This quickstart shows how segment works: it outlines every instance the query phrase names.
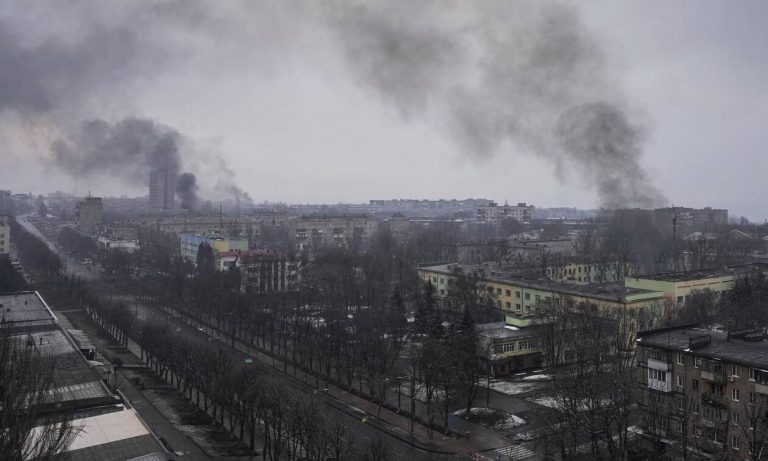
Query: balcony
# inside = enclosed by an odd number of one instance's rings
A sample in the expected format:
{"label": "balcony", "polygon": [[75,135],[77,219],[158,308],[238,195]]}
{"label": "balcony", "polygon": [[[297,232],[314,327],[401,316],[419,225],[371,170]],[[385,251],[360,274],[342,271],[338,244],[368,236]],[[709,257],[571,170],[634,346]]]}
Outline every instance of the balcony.
{"label": "balcony", "polygon": [[702,402],[711,405],[716,406],[720,406],[722,407],[727,406],[727,399],[722,395],[717,394],[713,393],[703,393],[702,396]]}
{"label": "balcony", "polygon": [[664,372],[670,371],[671,366],[669,362],[650,358],[647,358],[647,367],[653,369],[661,371],[666,371]]}
{"label": "balcony", "polygon": [[701,379],[707,381],[711,382],[715,384],[724,384],[728,381],[722,370],[717,371],[711,370],[701,370]]}
{"label": "balcony", "polygon": [[672,392],[672,384],[671,380],[669,381],[663,381],[655,379],[649,378],[648,381],[648,388],[661,392]]}
{"label": "balcony", "polygon": [[760,393],[766,395],[768,395],[768,386],[767,384],[763,384],[755,383],[755,392]]}

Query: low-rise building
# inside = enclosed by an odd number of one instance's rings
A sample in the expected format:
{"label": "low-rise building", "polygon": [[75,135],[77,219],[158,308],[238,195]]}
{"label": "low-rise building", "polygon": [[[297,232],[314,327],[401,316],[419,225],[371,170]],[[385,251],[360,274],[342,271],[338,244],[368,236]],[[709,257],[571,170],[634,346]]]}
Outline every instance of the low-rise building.
{"label": "low-rise building", "polygon": [[478,324],[476,328],[478,339],[478,352],[487,361],[488,371],[492,376],[499,376],[508,375],[516,371],[542,367],[543,363],[541,347],[542,335],[541,328],[537,326],[521,327],[515,326],[505,322]]}
{"label": "low-rise building", "polygon": [[249,250],[249,243],[247,239],[241,238],[231,238],[219,236],[206,236],[191,234],[180,234],[180,254],[183,259],[192,262],[196,262],[199,247],[203,242],[210,246],[214,252],[214,256],[218,253],[236,251],[244,252]]}
{"label": "low-rise building", "polygon": [[645,275],[639,275],[625,278],[625,286],[633,288],[657,291],[664,293],[666,305],[671,306],[682,306],[693,293],[709,290],[719,295],[733,288],[735,282],[738,278],[758,273],[765,274],[768,270],[768,263],[750,263],[724,267],[682,272],[673,272]]}
{"label": "low-rise building", "polygon": [[[95,350],[83,335],[77,332],[70,333],[62,329],[56,316],[38,292],[0,293],[0,309],[2,313],[3,333],[40,353],[41,357],[53,357],[51,399],[49,403],[43,402],[37,409],[40,419],[39,424],[48,424],[61,418],[71,420],[73,426],[82,428],[66,451],[67,459],[74,461],[98,461],[107,460],[124,461],[137,459],[157,461],[168,458],[149,428],[130,405],[114,392],[99,370],[102,365],[89,359],[95,356]],[[32,429],[32,444],[41,431],[39,426]],[[84,352],[94,354],[89,357],[84,356]]]}
{"label": "low-rise building", "polygon": [[449,293],[450,287],[454,282],[457,271],[479,274],[488,291],[493,295],[495,304],[503,313],[523,318],[535,316],[537,303],[569,303],[606,308],[661,311],[664,294],[659,291],[625,286],[619,283],[605,283],[581,285],[557,282],[543,278],[532,278],[521,277],[512,270],[496,267],[486,267],[478,265],[440,264],[442,265],[420,267],[418,271],[423,280],[431,282],[434,286],[437,298],[445,298]]}
{"label": "low-rise building", "polygon": [[684,449],[715,459],[737,460],[748,459],[763,459],[754,455],[768,451],[768,344],[764,332],[716,332],[689,325],[641,332],[637,334],[638,381],[641,391],[638,403],[641,410],[640,433],[655,445],[663,445],[674,460],[676,451]]}
{"label": "low-rise building", "polygon": [[367,243],[377,231],[379,223],[376,219],[362,215],[358,216],[303,216],[289,222],[295,230],[295,239],[299,250],[327,247],[348,247]]}
{"label": "low-rise building", "polygon": [[11,229],[9,220],[10,218],[4,215],[0,215],[0,254],[6,254],[10,253],[11,233]]}
{"label": "low-rise building", "polygon": [[216,258],[216,266],[218,270],[227,270],[231,268],[239,268],[242,276],[241,283],[241,288],[244,292],[264,294],[263,293],[297,291],[299,281],[299,262],[290,260],[283,254],[265,250],[251,250],[246,252],[238,251],[219,252]]}
{"label": "low-rise building", "polygon": [[524,203],[518,203],[515,207],[507,204],[500,206],[491,200],[487,205],[478,207],[477,212],[477,218],[480,222],[487,223],[496,223],[503,219],[510,218],[514,219],[520,222],[529,222],[533,217],[535,207]]}

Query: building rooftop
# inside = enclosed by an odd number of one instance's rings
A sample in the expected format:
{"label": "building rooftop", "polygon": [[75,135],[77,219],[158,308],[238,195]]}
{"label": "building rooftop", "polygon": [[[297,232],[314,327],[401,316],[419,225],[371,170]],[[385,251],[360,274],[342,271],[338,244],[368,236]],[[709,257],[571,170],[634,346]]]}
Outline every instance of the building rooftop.
{"label": "building rooftop", "polygon": [[[672,351],[686,352],[701,357],[735,363],[748,367],[764,369],[768,370],[768,342],[763,334],[750,340],[743,337],[730,336],[726,333],[708,330],[696,326],[686,325],[688,326],[675,327],[639,332],[637,336],[637,344]],[[705,341],[708,336],[709,342]]]}
{"label": "building rooftop", "polygon": [[464,265],[450,263],[438,265],[421,267],[420,270],[436,272],[451,275],[455,267],[460,267],[467,273],[482,271],[484,281],[513,284],[518,286],[576,296],[582,296],[611,301],[626,301],[630,297],[650,298],[657,297],[662,298],[664,293],[653,291],[627,287],[620,283],[605,283],[580,285],[556,282],[543,278],[528,278],[520,276],[514,271],[494,266],[486,266],[482,264]]}
{"label": "building rooftop", "polygon": [[693,271],[675,272],[671,272],[643,275],[639,275],[631,278],[639,279],[672,282],[680,282],[711,278],[717,278],[727,276],[737,276],[756,271],[768,272],[768,263],[753,262],[749,263],[723,267],[703,269]]}
{"label": "building rooftop", "polygon": [[537,335],[541,328],[539,326],[523,327],[516,327],[508,325],[504,322],[494,322],[496,323],[478,324],[476,326],[476,330],[478,335],[487,337],[493,339],[510,339],[531,337]]}
{"label": "building rooftop", "polygon": [[28,291],[3,294],[0,294],[0,307],[2,311],[1,317],[3,322],[12,322],[13,328],[20,328],[43,327],[47,325],[54,325],[56,322],[56,318],[38,292]]}

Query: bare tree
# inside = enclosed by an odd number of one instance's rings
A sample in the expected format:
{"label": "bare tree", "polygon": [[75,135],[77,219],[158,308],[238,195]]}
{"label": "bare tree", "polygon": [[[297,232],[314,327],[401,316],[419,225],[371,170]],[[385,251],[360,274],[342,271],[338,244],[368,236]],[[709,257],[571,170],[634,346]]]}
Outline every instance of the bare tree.
{"label": "bare tree", "polygon": [[55,389],[54,376],[55,360],[43,350],[38,349],[34,341],[25,335],[17,336],[7,324],[1,324],[0,329],[0,452],[3,458],[10,461],[43,460],[60,459],[81,429],[73,424],[66,414],[52,412],[60,396]]}

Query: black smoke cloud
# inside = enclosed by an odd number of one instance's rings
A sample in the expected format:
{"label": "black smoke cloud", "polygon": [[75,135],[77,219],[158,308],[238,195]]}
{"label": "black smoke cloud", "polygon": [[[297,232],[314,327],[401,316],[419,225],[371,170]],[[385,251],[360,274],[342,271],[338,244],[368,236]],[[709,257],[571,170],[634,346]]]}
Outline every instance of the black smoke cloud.
{"label": "black smoke cloud", "polygon": [[192,211],[199,205],[198,190],[195,174],[186,172],[179,174],[182,166],[182,156],[180,152],[181,135],[170,127],[145,119],[127,118],[112,125],[102,120],[92,120],[84,122],[79,132],[72,138],[66,141],[61,140],[54,143],[53,148],[57,164],[63,169],[74,176],[85,176],[103,174],[122,179],[126,182],[146,184],[151,171],[163,169],[178,179],[174,190],[182,208]]}
{"label": "black smoke cloud", "polygon": [[393,104],[407,117],[440,118],[450,134],[471,158],[483,159],[495,156],[507,144],[552,161],[561,176],[580,177],[597,192],[602,205],[610,208],[656,206],[665,201],[640,163],[645,135],[642,124],[630,116],[630,110],[608,67],[601,47],[581,23],[573,5],[546,1],[541,2],[487,1],[450,3],[425,0],[404,0],[392,2],[374,2],[326,8],[326,16],[344,50],[350,67],[359,82]]}
{"label": "black smoke cloud", "polygon": [[[395,0],[384,2],[346,1],[272,3],[245,1],[214,7],[211,3],[170,1],[140,2],[123,7],[73,0],[70,5],[87,16],[91,10],[105,10],[74,40],[44,40],[34,45],[20,45],[18,28],[12,31],[0,22],[0,108],[22,112],[63,111],[92,99],[94,94],[117,92],[122,82],[145,81],[192,53],[187,43],[218,43],[241,58],[270,67],[252,52],[254,45],[274,49],[275,54],[293,52],[296,39],[306,30],[329,32],[335,47],[340,51],[357,82],[397,108],[408,119],[422,118],[440,124],[470,158],[482,160],[511,150],[532,154],[550,161],[563,178],[580,178],[596,191],[602,205],[610,207],[654,206],[665,201],[640,162],[647,130],[623,94],[598,41],[581,22],[574,4],[554,1],[462,0]],[[90,136],[75,132],[69,144],[75,151],[62,155],[57,145],[56,156],[68,172],[86,171],[138,177],[135,166],[116,167],[122,159],[135,157],[136,146],[128,142],[122,156],[88,150]],[[95,157],[105,155],[116,163],[101,161],[72,147],[79,143]],[[59,4],[51,3],[46,14],[55,15]],[[236,199],[246,199],[241,190],[232,185]],[[224,177],[217,189],[226,190],[230,181]]]}
{"label": "black smoke cloud", "polygon": [[180,208],[192,211],[198,208],[199,200],[197,193],[198,189],[195,175],[191,173],[183,173],[178,178],[176,186],[176,194],[180,201]]}

